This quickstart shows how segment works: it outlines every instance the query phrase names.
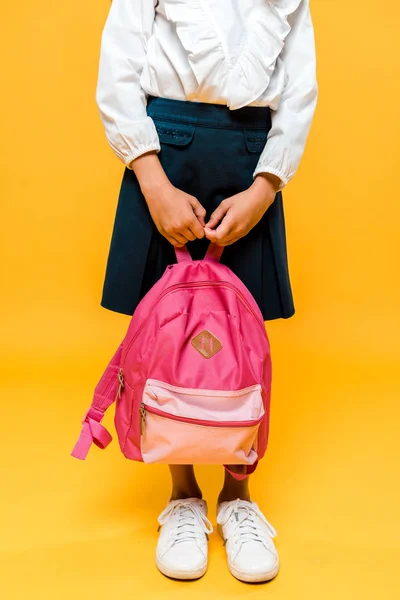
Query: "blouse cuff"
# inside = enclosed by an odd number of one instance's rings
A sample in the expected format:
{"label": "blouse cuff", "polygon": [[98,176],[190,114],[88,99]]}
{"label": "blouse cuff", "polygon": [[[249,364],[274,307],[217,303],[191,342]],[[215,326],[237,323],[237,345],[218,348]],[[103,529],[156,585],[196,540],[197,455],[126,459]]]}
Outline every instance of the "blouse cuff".
{"label": "blouse cuff", "polygon": [[278,169],[274,167],[266,165],[259,164],[253,174],[253,178],[260,174],[265,173],[269,173],[276,176],[280,178],[281,182],[278,188],[278,191],[281,191],[287,184],[292,177],[286,173],[282,169]]}
{"label": "blouse cuff", "polygon": [[137,121],[121,120],[117,124],[114,119],[105,117],[106,121],[109,126],[106,130],[106,134],[110,145],[115,154],[124,165],[130,169],[130,163],[141,155],[152,151],[159,152],[161,148],[157,130],[153,120],[146,115],[145,118]]}
{"label": "blouse cuff", "polygon": [[146,153],[154,151],[159,153],[161,149],[159,142],[152,142],[154,143],[140,145],[128,156],[123,158],[123,162],[128,169],[132,170],[132,167],[130,165],[131,162]]}

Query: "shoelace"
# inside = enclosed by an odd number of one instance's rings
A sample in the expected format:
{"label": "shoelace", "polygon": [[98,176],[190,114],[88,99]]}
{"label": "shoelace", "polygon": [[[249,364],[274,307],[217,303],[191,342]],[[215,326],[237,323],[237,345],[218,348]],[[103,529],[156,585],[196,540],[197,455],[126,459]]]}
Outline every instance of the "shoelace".
{"label": "shoelace", "polygon": [[182,500],[177,500],[170,503],[159,516],[158,519],[160,526],[164,525],[173,515],[178,515],[178,522],[174,544],[177,543],[196,539],[196,525],[200,526],[201,530],[207,534],[211,534],[213,530],[212,524],[203,512],[199,508],[196,504]]}
{"label": "shoelace", "polygon": [[[258,518],[266,525],[268,533],[272,538],[277,535],[276,531],[273,527],[267,520],[260,510],[257,505],[251,504],[242,500],[238,499],[237,500],[225,506],[218,514],[217,522],[222,526],[228,522],[233,514],[235,514],[236,524],[229,533],[231,538],[236,535],[239,539],[240,543],[244,543],[250,541],[256,541],[264,544],[265,531],[256,525],[255,519]],[[227,537],[224,544],[228,541]]]}

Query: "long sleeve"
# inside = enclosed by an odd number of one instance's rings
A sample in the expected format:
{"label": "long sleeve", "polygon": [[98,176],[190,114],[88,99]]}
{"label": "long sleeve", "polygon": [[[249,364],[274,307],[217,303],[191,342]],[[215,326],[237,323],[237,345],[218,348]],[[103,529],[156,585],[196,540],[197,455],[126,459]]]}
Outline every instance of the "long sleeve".
{"label": "long sleeve", "polygon": [[137,157],[149,151],[160,151],[158,135],[154,123],[146,114],[146,96],[139,83],[146,57],[147,42],[151,34],[154,20],[156,0],[113,0],[102,35],[96,99],[108,141],[115,154],[126,166]]}
{"label": "long sleeve", "polygon": [[303,0],[298,8],[288,19],[292,27],[285,44],[281,57],[285,65],[286,77],[286,84],[276,111],[272,111],[272,126],[264,149],[254,174],[269,173],[276,175],[281,179],[280,190],[288,183],[295,173],[302,157],[316,106],[318,91],[316,76],[316,63],[314,34],[309,5],[309,0]]}

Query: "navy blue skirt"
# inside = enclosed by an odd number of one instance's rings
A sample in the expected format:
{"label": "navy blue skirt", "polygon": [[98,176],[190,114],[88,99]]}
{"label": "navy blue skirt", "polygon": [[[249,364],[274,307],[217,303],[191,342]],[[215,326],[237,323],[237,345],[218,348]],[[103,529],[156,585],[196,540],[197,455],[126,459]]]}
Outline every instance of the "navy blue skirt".
{"label": "navy blue skirt", "polygon": [[[225,106],[151,98],[148,103],[147,112],[155,122],[161,145],[159,157],[169,179],[176,187],[196,197],[207,211],[207,217],[213,212],[222,200],[247,189],[253,182],[252,176],[267,139],[271,124],[270,108],[246,107],[232,112]],[[176,262],[174,248],[156,229],[134,173],[126,168],[122,180],[106,271],[101,306],[117,312],[132,315],[139,301],[162,275],[168,265]],[[224,249],[221,262],[229,266],[250,290],[261,310],[265,320],[290,317],[295,313],[289,277],[282,195],[279,191],[274,201],[261,220],[245,237]],[[209,241],[205,238],[187,243],[193,259],[202,259]]]}

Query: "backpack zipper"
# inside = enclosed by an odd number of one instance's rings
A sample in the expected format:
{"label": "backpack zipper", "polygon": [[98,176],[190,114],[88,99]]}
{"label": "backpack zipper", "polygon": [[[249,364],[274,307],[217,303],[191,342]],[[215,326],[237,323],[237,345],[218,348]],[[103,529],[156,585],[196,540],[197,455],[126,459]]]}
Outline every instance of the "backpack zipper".
{"label": "backpack zipper", "polygon": [[[167,295],[179,289],[184,289],[198,287],[225,287],[234,290],[242,302],[255,319],[257,323],[263,330],[265,335],[265,327],[264,322],[261,322],[259,318],[242,293],[234,285],[227,282],[204,281],[202,282],[189,282],[185,284],[176,284],[166,289],[157,299],[153,306],[153,310],[158,303]],[[123,365],[132,345],[137,338],[147,321],[150,315],[142,323],[136,333],[133,337],[124,353],[121,363]]]}
{"label": "backpack zipper", "polygon": [[124,389],[124,377],[123,370],[122,366],[119,370],[118,375],[118,387],[117,391],[116,398],[120,399],[121,397],[122,390]]}
{"label": "backpack zipper", "polygon": [[144,403],[142,402],[139,409],[140,417],[140,433],[141,437],[144,433],[146,420],[146,412]]}
{"label": "backpack zipper", "polygon": [[163,418],[190,424],[213,427],[224,427],[228,428],[237,427],[250,427],[259,424],[264,418],[264,414],[257,419],[244,421],[230,421],[218,422],[207,420],[202,420],[193,418],[177,416],[178,415],[172,415],[163,411],[148,405],[142,402],[139,408],[140,418],[140,432],[142,436],[145,432],[146,418],[146,413],[148,412]]}
{"label": "backpack zipper", "polygon": [[[238,390],[225,390],[195,389],[191,388],[187,390],[179,386],[175,386],[165,382],[154,379],[148,379],[145,386],[154,387],[159,387],[183,395],[210,396],[210,395],[223,398],[236,397],[247,394],[251,391],[260,391],[263,387],[259,384],[254,384]],[[153,392],[155,396],[157,395]]]}

